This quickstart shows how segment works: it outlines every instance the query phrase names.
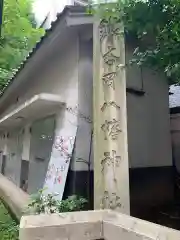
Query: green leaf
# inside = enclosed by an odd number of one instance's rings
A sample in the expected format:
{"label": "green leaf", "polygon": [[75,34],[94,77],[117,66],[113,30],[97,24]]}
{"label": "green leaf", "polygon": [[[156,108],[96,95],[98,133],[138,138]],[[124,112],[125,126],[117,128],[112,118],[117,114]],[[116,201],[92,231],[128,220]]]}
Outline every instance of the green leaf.
{"label": "green leaf", "polygon": [[14,70],[18,68],[21,63],[25,58],[36,43],[44,33],[44,29],[37,29],[34,23],[34,18],[32,12],[32,0],[4,0],[3,17],[3,22],[1,35],[0,40],[0,93],[4,87],[9,79],[14,75]]}

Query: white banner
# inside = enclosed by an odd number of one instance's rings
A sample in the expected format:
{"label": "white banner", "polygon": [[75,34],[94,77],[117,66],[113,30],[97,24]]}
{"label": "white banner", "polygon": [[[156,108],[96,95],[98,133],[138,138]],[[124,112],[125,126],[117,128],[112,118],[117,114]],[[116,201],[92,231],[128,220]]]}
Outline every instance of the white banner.
{"label": "white banner", "polygon": [[[67,175],[68,172],[74,146],[77,129],[77,115],[72,115],[70,112],[66,111],[65,115],[62,120],[62,116],[57,117],[57,123],[54,142],[48,169],[46,176],[44,187],[46,190],[45,189],[45,194],[50,193],[58,193],[57,199],[61,200],[62,199],[66,181]],[[59,125],[58,123],[59,120]]]}

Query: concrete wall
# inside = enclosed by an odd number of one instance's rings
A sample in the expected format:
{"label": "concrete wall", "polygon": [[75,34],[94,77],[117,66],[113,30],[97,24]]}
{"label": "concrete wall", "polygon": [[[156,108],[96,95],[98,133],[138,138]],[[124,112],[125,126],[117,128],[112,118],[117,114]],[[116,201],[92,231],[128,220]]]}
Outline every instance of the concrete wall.
{"label": "concrete wall", "polygon": [[[152,217],[153,220],[152,208],[155,207],[167,204],[173,201],[173,175],[171,142],[170,129],[169,101],[168,96],[168,85],[165,77],[161,74],[145,68],[140,69],[134,66],[129,67],[127,73],[127,87],[137,91],[127,91],[127,103],[128,125],[128,147],[129,153],[130,175],[131,208],[131,214],[148,219]],[[127,62],[132,56],[132,48],[126,48],[126,52]]]}
{"label": "concrete wall", "polygon": [[152,240],[161,240],[168,239],[179,240],[180,236],[180,232],[172,229],[168,228],[138,219],[113,211],[103,210],[105,211],[95,211],[81,212],[56,214],[48,215],[24,216],[21,221],[20,226],[20,232],[19,236],[20,240],[50,240],[48,239],[57,240],[67,239],[78,240],[99,240],[97,239],[114,240],[124,239],[129,240],[145,240],[143,239]]}
{"label": "concrete wall", "polygon": [[42,119],[33,123],[31,129],[31,137],[30,156],[30,160],[28,178],[28,193],[31,194],[37,192],[38,190],[43,188],[44,183],[48,167],[51,154],[54,136],[55,126],[55,117],[53,116],[43,119]]}
{"label": "concrete wall", "polygon": [[[161,77],[160,74],[154,73],[146,69],[142,69],[142,72],[137,73],[133,75],[134,82],[130,86],[136,85],[136,88],[140,89],[140,84],[143,80],[143,91],[145,92],[143,96],[139,96],[135,94],[127,93],[128,125],[128,129],[129,137],[128,135],[129,153],[130,168],[154,167],[167,166],[172,166],[171,138],[170,137],[170,120],[168,102],[168,86],[165,78]],[[128,77],[127,81],[130,79]]]}
{"label": "concrete wall", "polygon": [[68,195],[69,191],[86,197],[91,199],[90,201],[92,204],[93,194],[93,151],[92,147],[93,147],[92,141],[93,136],[92,135],[92,118],[93,120],[92,111],[92,94],[93,96],[92,89],[92,39],[79,39],[79,72],[78,76],[79,82],[79,91],[78,95],[79,101],[79,106],[78,126],[76,138],[76,145],[74,153],[74,158],[71,165],[71,170],[68,174],[67,184],[66,195]]}
{"label": "concrete wall", "polygon": [[[85,28],[82,36],[76,31],[71,30],[71,32],[57,38],[51,50],[46,57],[39,64],[38,68],[35,67],[33,72],[26,75],[27,79],[15,90],[13,96],[10,96],[6,103],[6,107],[1,117],[6,115],[9,112],[36,94],[44,92],[59,95],[66,104],[67,109],[73,106],[78,107],[79,111],[76,108],[73,114],[77,115],[78,121],[77,139],[72,161],[65,190],[65,197],[73,193],[77,193],[84,196],[93,198],[92,179],[93,178],[92,171],[93,167],[92,162],[92,41],[89,36],[89,28]],[[20,168],[19,179],[21,181],[15,184],[22,187],[28,179],[28,193],[33,193],[43,186],[52,149],[52,142],[45,147],[42,142],[41,135],[53,135],[54,132],[47,132],[46,127],[41,130],[45,120],[41,119],[34,122],[27,121],[21,126],[24,130],[22,156],[22,163]],[[61,130],[66,124],[62,121],[65,116],[64,108],[55,114],[53,118],[56,126],[55,133],[59,135]],[[39,156],[46,160],[42,162],[35,159]],[[90,173],[88,176],[88,162],[90,162]],[[64,41],[59,48],[59,42],[60,38]],[[2,146],[4,146],[5,139],[2,136]],[[91,191],[89,194],[89,184],[91,184]],[[11,132],[11,129],[6,129],[6,132]],[[38,128],[36,126],[40,120]],[[18,161],[14,161],[15,166]],[[86,164],[81,160],[86,161]],[[9,166],[6,164],[6,169]],[[90,37],[92,33],[90,30]],[[7,151],[9,155],[10,150]],[[7,175],[14,175],[12,173]],[[6,161],[8,163],[8,157]],[[14,168],[12,164],[12,170]]]}
{"label": "concrete wall", "polygon": [[[72,105],[78,105],[78,99],[77,95],[78,91],[78,37],[77,32],[62,36],[65,38],[65,44],[68,40],[68,48],[63,48],[63,42],[61,48],[57,47],[59,45],[57,40],[50,52],[48,52],[47,58],[43,59],[39,64],[39,70],[35,68],[33,73],[27,76],[27,78],[21,86],[18,86],[14,92],[13,96],[9,96],[7,101],[6,108],[1,117],[4,116],[13,109],[17,107],[36,94],[44,93],[52,93],[60,96],[69,108]],[[9,164],[12,159],[11,154],[14,148],[16,148],[15,141],[17,140],[9,141],[12,139],[8,137],[7,154],[3,148],[5,140],[2,138],[2,148],[6,156],[6,162],[5,175],[13,180],[15,172],[16,166],[18,166],[18,174],[19,178],[18,181],[14,181],[19,187],[22,183],[19,182],[28,178],[22,173],[20,173],[21,167],[25,166],[26,170],[22,168],[22,171],[27,171],[29,168],[29,192],[31,193],[43,186],[42,178],[45,178],[45,174],[50,156],[52,146],[52,142],[49,148],[47,155],[47,162],[43,165],[44,173],[42,174],[38,174],[38,169],[42,170],[42,168],[37,165],[34,169],[35,154],[45,154],[44,149],[37,144],[38,139],[40,135],[46,134],[46,129],[42,130],[39,136],[34,137],[29,134],[29,126],[33,130],[34,123],[28,121],[28,119],[22,123],[21,127],[24,131],[25,135],[23,139],[23,148],[21,153],[18,157],[14,149],[13,155],[17,160],[13,159],[13,163]],[[18,131],[15,129],[6,129],[10,136],[13,131]],[[26,164],[21,164],[21,157],[23,161],[30,161],[28,165]],[[58,125],[59,128],[63,127],[63,122],[61,118],[61,126]],[[31,81],[26,81],[31,77]],[[51,131],[52,139],[53,137],[53,132]],[[36,152],[38,147],[40,152]],[[58,111],[56,115],[60,115]]]}
{"label": "concrete wall", "polygon": [[172,147],[173,153],[174,163],[176,167],[176,171],[177,170],[179,174],[180,172],[180,114],[179,113],[175,114],[171,114],[171,133],[172,143]]}
{"label": "concrete wall", "polygon": [[40,67],[39,71],[34,73],[34,75],[29,83],[24,85],[18,89],[15,94],[17,95],[12,98],[18,98],[18,103],[13,105],[12,107],[15,108],[26,100],[29,99],[36,94],[43,93],[52,93],[61,96],[66,103],[68,98],[73,102],[73,89],[76,89],[77,84],[78,84],[77,80],[78,68],[77,69],[78,63],[78,47],[77,36],[73,36],[73,40],[69,40],[68,45],[69,47],[65,51],[57,49],[55,54],[54,49],[51,53],[51,55],[48,55],[48,59],[43,63],[45,64],[38,66]]}
{"label": "concrete wall", "polygon": [[[167,81],[164,75],[158,72],[153,71],[149,69],[143,68],[139,68],[135,66],[129,66],[127,70],[127,86],[135,89],[141,91],[145,95],[139,95],[135,93],[127,93],[128,126],[128,133],[129,157],[130,167],[134,168],[149,167],[172,166],[172,153],[171,149],[170,126],[169,104],[168,91],[168,86]],[[129,48],[126,48],[126,61],[128,62],[132,57],[133,49],[130,44]]]}
{"label": "concrete wall", "polygon": [[21,161],[23,142],[23,132],[21,128],[17,128],[19,129],[14,129],[8,133],[7,140],[7,149],[8,153],[7,155],[5,171],[5,175],[18,186],[20,186],[21,165]]}

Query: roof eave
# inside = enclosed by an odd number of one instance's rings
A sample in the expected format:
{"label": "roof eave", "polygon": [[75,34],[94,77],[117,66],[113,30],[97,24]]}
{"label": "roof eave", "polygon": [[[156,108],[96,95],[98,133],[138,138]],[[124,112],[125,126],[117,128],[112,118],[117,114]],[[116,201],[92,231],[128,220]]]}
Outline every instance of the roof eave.
{"label": "roof eave", "polygon": [[[58,29],[62,28],[63,29],[69,27],[71,27],[81,25],[85,25],[93,24],[93,17],[82,11],[83,7],[78,7],[72,6],[74,7],[66,7],[63,11],[63,12],[59,14],[56,21],[52,23],[52,27],[46,31],[46,33],[36,45],[29,54],[27,58],[25,60],[20,66],[14,77],[10,80],[8,84],[0,96],[0,109],[8,97],[14,91],[14,87],[16,87],[16,85],[20,85],[25,79],[24,75],[22,78],[23,74],[32,63],[32,59],[37,56],[37,52],[39,52],[43,46],[46,41],[47,44],[47,38],[53,33],[57,26],[61,25]],[[60,33],[61,32],[58,32],[54,34],[54,39],[58,37]],[[46,50],[47,52],[48,50],[48,44]],[[81,11],[77,12],[79,8]]]}

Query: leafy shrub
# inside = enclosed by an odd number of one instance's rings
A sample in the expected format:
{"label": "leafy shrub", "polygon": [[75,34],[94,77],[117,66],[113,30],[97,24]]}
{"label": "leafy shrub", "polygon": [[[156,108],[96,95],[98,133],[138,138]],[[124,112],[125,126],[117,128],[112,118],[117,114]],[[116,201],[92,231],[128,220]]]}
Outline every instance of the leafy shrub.
{"label": "leafy shrub", "polygon": [[32,195],[31,199],[32,199],[27,208],[25,212],[27,214],[36,214],[45,213],[49,214],[56,213],[69,212],[78,211],[82,210],[85,206],[87,202],[87,200],[81,197],[79,197],[75,195],[71,196],[64,200],[59,201],[59,200],[55,199],[58,194],[50,194],[44,195],[43,193],[44,189],[42,189],[36,194]]}
{"label": "leafy shrub", "polygon": [[5,206],[1,200],[0,201],[0,240],[18,240],[19,229],[19,225],[18,224],[12,217],[8,210]]}
{"label": "leafy shrub", "polygon": [[0,230],[2,237],[2,239],[0,240],[18,240],[19,238],[18,239],[19,229],[19,225],[16,225],[18,224],[14,221],[10,222],[12,223],[0,222]]}
{"label": "leafy shrub", "polygon": [[87,200],[81,197],[79,197],[75,195],[74,195],[72,196],[71,196],[66,199],[61,201],[58,207],[58,211],[61,212],[68,212],[79,211],[83,209],[84,209],[85,206],[87,202]]}

